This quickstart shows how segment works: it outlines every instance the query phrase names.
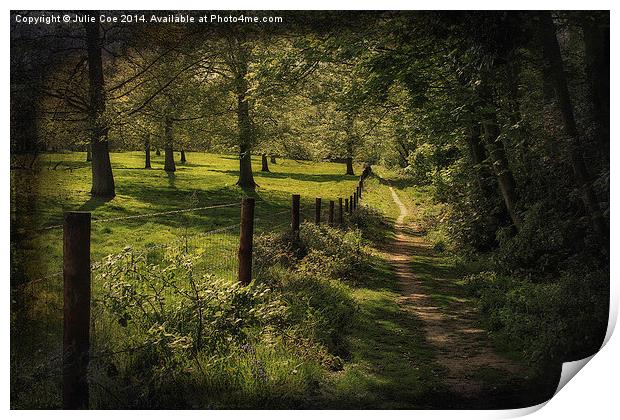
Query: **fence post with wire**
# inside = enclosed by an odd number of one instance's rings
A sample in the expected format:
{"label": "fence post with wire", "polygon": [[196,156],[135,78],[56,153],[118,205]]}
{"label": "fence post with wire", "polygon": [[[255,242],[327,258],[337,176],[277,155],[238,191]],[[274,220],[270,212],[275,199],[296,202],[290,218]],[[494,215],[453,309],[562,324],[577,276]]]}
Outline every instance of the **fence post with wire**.
{"label": "fence post with wire", "polygon": [[292,194],[291,221],[291,227],[293,232],[299,232],[300,224],[300,194]]}
{"label": "fence post with wire", "polygon": [[[35,230],[48,232],[56,229],[63,232],[62,271],[27,282],[22,288],[29,291],[44,287],[42,297],[55,299],[62,307],[56,307],[58,353],[56,370],[61,375],[62,387],[62,407],[68,409],[89,408],[90,393],[97,393],[94,386],[89,392],[89,383],[97,385],[97,380],[89,377],[88,372],[96,367],[108,346],[105,339],[110,318],[106,315],[101,296],[105,272],[109,267],[112,254],[99,261],[101,250],[98,245],[91,256],[91,236],[98,230],[92,230],[96,225],[111,222],[128,223],[133,229],[142,224],[131,225],[148,217],[166,217],[167,221],[171,215],[181,215],[188,220],[180,228],[185,230],[177,240],[159,244],[147,243],[138,253],[155,262],[179,253],[187,254],[196,251],[196,263],[208,269],[211,274],[247,285],[268,266],[258,258],[255,263],[254,237],[256,233],[273,232],[288,224],[288,220],[274,226],[275,217],[290,212],[290,229],[298,240],[301,222],[321,224],[321,197],[315,197],[315,208],[305,205],[302,214],[299,194],[293,194],[290,209],[286,206],[277,213],[273,212],[274,203],[265,203],[265,207],[256,204],[256,198],[242,198],[239,214],[236,209],[239,202],[98,219],[91,219],[91,214],[86,212],[65,212],[62,225],[47,226]],[[335,199],[329,201],[326,217],[329,226],[344,225],[345,212],[352,214],[361,195],[359,185],[355,193],[348,198],[338,198],[337,210]],[[193,225],[194,233],[186,228],[194,223],[187,213],[218,209],[217,220],[235,220],[237,223],[197,232],[200,225]],[[38,304],[42,307],[53,308],[53,304],[41,299]],[[200,215],[210,223],[211,218]],[[62,342],[59,336],[62,325]],[[93,257],[98,261],[91,264]],[[94,238],[92,244],[99,244]],[[33,293],[34,300],[39,297]]]}
{"label": "fence post with wire", "polygon": [[315,223],[318,225],[320,225],[321,217],[321,198],[319,197],[318,196],[315,200]]}
{"label": "fence post with wire", "polygon": [[243,197],[241,207],[240,240],[238,254],[238,268],[239,282],[243,285],[248,285],[252,279],[252,257],[253,243],[254,221],[254,216],[255,200],[252,198],[244,198]]}

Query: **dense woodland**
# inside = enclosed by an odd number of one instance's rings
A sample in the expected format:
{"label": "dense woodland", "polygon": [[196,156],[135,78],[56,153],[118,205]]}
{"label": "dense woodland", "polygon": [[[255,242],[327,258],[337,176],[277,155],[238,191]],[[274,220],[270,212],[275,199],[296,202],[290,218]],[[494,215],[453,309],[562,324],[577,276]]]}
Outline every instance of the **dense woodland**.
{"label": "dense woodland", "polygon": [[[251,168],[252,156],[262,156],[261,173],[280,160],[341,163],[342,174],[359,175],[354,163],[387,168],[398,173],[393,185],[426,187],[435,210],[424,222],[438,252],[448,253],[473,268],[466,285],[479,301],[488,329],[512,343],[532,364],[543,367],[589,355],[599,347],[606,332],[609,294],[610,35],[609,12],[279,12],[282,24],[112,24],[22,25],[11,22],[11,148],[12,190],[24,187],[20,182],[39,170],[40,155],[79,151],[92,167],[91,196],[111,200],[118,186],[110,159],[113,151],[143,151],[144,167],[173,173],[189,152],[212,152],[238,155],[238,188],[250,195],[262,188]],[[27,226],[18,209],[29,204],[13,195],[12,227]],[[164,166],[155,167],[150,156],[164,156]],[[29,16],[40,12],[14,13]]]}

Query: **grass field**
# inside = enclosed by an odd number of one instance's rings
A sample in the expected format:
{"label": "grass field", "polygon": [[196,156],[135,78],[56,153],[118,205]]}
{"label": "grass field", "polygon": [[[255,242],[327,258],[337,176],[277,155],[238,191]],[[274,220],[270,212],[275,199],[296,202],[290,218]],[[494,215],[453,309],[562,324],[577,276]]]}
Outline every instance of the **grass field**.
{"label": "grass field", "polygon": [[[429,191],[399,183],[398,174],[377,166],[374,175],[365,182],[362,205],[375,209],[383,223],[362,231],[369,265],[354,284],[338,286],[332,291],[340,293],[357,308],[345,338],[344,367],[334,371],[283,343],[267,346],[259,345],[251,357],[238,351],[217,362],[208,357],[202,361],[211,366],[207,376],[194,378],[193,392],[209,390],[207,395],[195,395],[196,407],[233,408],[430,408],[440,406],[449,395],[441,382],[442,369],[434,360],[434,350],[425,340],[420,320],[400,308],[398,302],[401,293],[392,267],[386,257],[399,209],[391,199],[389,187],[393,186],[411,212],[411,221],[423,223],[440,211],[431,203]],[[12,210],[20,210],[11,217],[30,230],[62,223],[62,212],[66,210],[92,211],[92,260],[97,261],[128,246],[151,252],[159,246],[188,245],[191,252],[200,250],[205,271],[234,281],[239,231],[235,228],[206,236],[194,236],[222,227],[233,226],[239,223],[239,202],[244,193],[235,184],[238,174],[237,160],[231,156],[187,152],[188,163],[179,165],[174,176],[162,171],[163,158],[153,155],[153,169],[143,169],[143,153],[128,152],[111,154],[118,196],[109,201],[93,200],[89,196],[90,169],[82,153],[48,154],[40,157],[38,172],[31,178],[18,170],[12,172]],[[13,301],[14,306],[29,309],[12,315],[12,332],[18,332],[11,341],[12,391],[12,406],[18,408],[59,407],[59,366],[53,367],[54,375],[48,377],[50,360],[57,360],[61,351],[62,321],[62,275],[35,284],[28,297],[29,304]],[[322,197],[325,221],[329,200],[348,197],[354,190],[359,177],[344,175],[344,165],[279,159],[277,164],[270,164],[270,173],[260,173],[260,159],[255,159],[256,200],[256,233],[266,233],[286,228],[290,219],[291,194],[301,194],[302,213],[309,221],[314,219],[314,197]],[[62,228],[13,235],[12,275],[25,282],[62,269]],[[451,269],[455,264],[445,255],[438,255],[431,262],[412,255],[412,263],[421,275]],[[124,217],[231,203],[230,207],[135,218]],[[96,392],[90,399],[95,408],[113,408],[115,403],[103,392]],[[293,289],[309,300],[316,290],[293,285]],[[122,329],[117,326],[103,335],[114,341]],[[256,362],[264,366],[266,379],[256,379]],[[441,232],[432,233],[428,239],[441,241]],[[93,291],[96,297],[99,286],[93,273]],[[453,296],[432,296],[438,303]],[[96,319],[92,328],[108,328]]]}
{"label": "grass field", "polygon": [[[90,164],[86,162],[84,153],[46,154],[39,158],[40,171],[28,183],[30,188],[15,189],[13,200],[27,204],[19,206],[21,225],[27,225],[29,229],[62,224],[62,211],[73,210],[91,211],[93,221],[91,244],[92,260],[96,261],[106,255],[121,251],[127,244],[137,248],[169,243],[188,235],[199,234],[239,222],[239,207],[235,206],[200,211],[98,223],[97,220],[116,218],[221,204],[238,203],[244,194],[235,184],[238,177],[238,161],[234,156],[187,152],[187,163],[178,165],[174,175],[163,171],[163,156],[152,155],[152,169],[144,169],[144,154],[139,152],[111,153],[117,196],[109,201],[89,198]],[[260,172],[260,158],[253,158],[255,179],[259,186],[254,195],[258,201],[256,207],[257,231],[288,221],[286,210],[290,208],[291,194],[300,194],[302,210],[309,217],[313,210],[315,197],[322,197],[324,202],[353,193],[358,177],[344,175],[344,164],[305,162],[279,159],[277,164],[271,164],[269,173]],[[61,270],[62,228],[36,232],[32,240],[26,240],[25,255],[18,256],[18,260],[29,262],[20,266],[20,274],[31,280]],[[212,238],[220,242],[227,238]]]}
{"label": "grass field", "polygon": [[[173,176],[162,171],[163,157],[152,156],[152,169],[143,169],[143,153],[111,153],[117,196],[109,201],[91,199],[89,193],[90,169],[82,153],[47,154],[40,157],[39,171],[32,180],[13,183],[13,206],[21,210],[20,221],[31,229],[62,224],[62,211],[83,210],[92,212],[92,260],[96,261],[129,245],[141,249],[183,241],[184,237],[239,223],[239,206],[151,217],[122,219],[101,223],[96,221],[182,209],[239,202],[244,193],[235,184],[238,174],[237,160],[231,156],[187,152],[187,164],[179,164]],[[359,310],[347,341],[350,347],[348,362],[342,372],[330,373],[307,361],[299,368],[306,376],[290,383],[290,377],[284,381],[291,396],[271,403],[275,406],[287,406],[287,400],[310,407],[410,407],[413,400],[423,400],[430,389],[435,389],[436,367],[430,361],[431,351],[424,346],[421,334],[416,332],[416,320],[403,317],[396,303],[398,292],[390,266],[382,259],[380,250],[373,248],[373,265],[362,283],[351,289],[351,296]],[[325,215],[330,200],[351,196],[359,177],[344,175],[344,164],[305,162],[280,159],[270,166],[271,173],[259,172],[260,159],[254,159],[255,179],[259,187],[254,195],[257,199],[256,216],[258,232],[268,232],[276,227],[288,224],[291,194],[301,194],[302,215],[314,219],[314,197],[322,197]],[[33,360],[42,362],[60,350],[62,276],[56,276],[33,291],[38,302],[26,323],[20,323],[21,335],[12,344],[12,365],[15,372],[30,371]],[[60,270],[62,258],[62,229],[54,228],[23,236],[19,248],[14,249],[13,272],[29,280]],[[398,212],[389,199],[389,188],[379,177],[367,181],[363,204],[379,209],[387,223],[377,232],[372,232],[371,244],[384,245],[392,233],[391,223]],[[235,269],[238,229],[209,236],[208,240],[216,246],[204,254],[214,260],[228,259],[220,275]],[[27,395],[18,406],[55,405],[57,401],[57,381],[51,380],[43,383],[38,390],[42,395],[31,401]],[[303,383],[318,377],[323,391],[309,399]],[[279,359],[272,365],[279,366],[291,355],[281,351],[268,357]],[[402,354],[416,363],[415,368],[402,372]],[[250,397],[237,389],[237,397],[223,404],[234,405]]]}

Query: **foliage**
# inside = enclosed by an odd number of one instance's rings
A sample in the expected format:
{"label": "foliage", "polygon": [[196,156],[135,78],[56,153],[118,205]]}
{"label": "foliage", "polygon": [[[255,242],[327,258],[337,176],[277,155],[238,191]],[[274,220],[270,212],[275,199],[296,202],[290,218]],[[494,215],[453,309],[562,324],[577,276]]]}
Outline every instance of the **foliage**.
{"label": "foliage", "polygon": [[552,363],[583,358],[598,350],[606,331],[608,314],[607,306],[603,304],[608,298],[608,288],[606,284],[606,273],[598,271],[594,272],[576,269],[562,272],[555,282],[534,283],[530,279],[501,275],[494,272],[483,272],[469,277],[466,282],[470,288],[480,299],[480,308],[487,316],[486,321],[491,331],[511,342],[510,348],[522,350],[530,361],[535,362],[537,366],[547,366]]}
{"label": "foliage", "polygon": [[[354,321],[356,309],[351,297],[352,291],[341,281],[357,277],[365,258],[360,231],[345,231],[303,223],[299,242],[289,232],[262,235],[256,238],[255,264],[259,269],[258,278],[247,288],[234,283],[220,280],[198,268],[197,263],[203,256],[172,252],[165,253],[161,261],[153,260],[149,255],[126,248],[122,253],[108,257],[95,269],[99,274],[96,282],[102,282],[101,309],[110,319],[107,334],[123,336],[124,340],[100,338],[98,351],[104,355],[96,373],[98,381],[117,388],[120,382],[143,382],[143,386],[132,387],[132,397],[125,404],[140,406],[183,406],[189,403],[184,397],[176,399],[171,396],[170,387],[188,382],[182,372],[193,371],[192,377],[207,375],[201,361],[209,354],[215,360],[226,358],[233,365],[246,363],[245,350],[265,346],[265,341],[278,344],[280,351],[298,355],[331,370],[341,370],[347,353],[346,336]],[[271,364],[260,363],[260,375],[265,375]],[[259,270],[267,261],[270,269]]]}
{"label": "foliage", "polygon": [[[279,234],[262,235],[255,239],[256,266],[261,267],[272,267],[256,279],[282,292],[296,316],[294,324],[305,330],[304,337],[315,337],[333,351],[341,351],[342,341],[353,319],[354,309],[350,296],[351,292],[343,282],[355,283],[363,274],[368,258],[364,250],[360,232],[355,230],[344,231],[326,226],[303,223],[298,237],[290,231]],[[308,322],[302,320],[309,316]]]}
{"label": "foliage", "polygon": [[[609,152],[609,13],[604,11],[433,11],[397,13],[390,11],[355,13],[317,12],[286,13],[286,25],[181,25],[138,22],[123,24],[11,25],[11,144],[13,153],[30,153],[27,159],[12,158],[12,252],[12,286],[59,269],[62,252],[57,229],[44,230],[29,238],[18,229],[60,224],[61,211],[76,207],[107,219],[206,204],[230,203],[254,190],[252,153],[278,155],[279,162],[255,177],[263,203],[274,203],[264,213],[288,209],[291,193],[336,198],[352,190],[351,160],[399,168],[399,179],[371,179],[387,194],[386,184],[404,190],[417,232],[425,234],[437,252],[458,254],[488,270],[473,278],[485,315],[498,334],[505,334],[534,360],[558,360],[596,346],[608,302],[604,292],[609,274],[610,171]],[[258,282],[272,289],[242,289],[222,282],[181,256],[167,256],[163,267],[137,254],[132,262],[128,253],[110,262],[105,304],[114,316],[117,328],[141,330],[134,338],[145,345],[144,364],[161,368],[160,379],[173,370],[179,382],[181,370],[213,351],[234,359],[259,395],[268,386],[263,359],[277,354],[293,364],[298,356],[287,340],[292,336],[314,362],[338,347],[352,312],[348,286],[358,286],[369,264],[365,241],[386,237],[382,216],[363,205],[347,218],[345,231],[305,224],[299,237],[276,234],[257,239]],[[129,241],[145,247],[174,239],[173,229],[184,226],[186,236],[236,221],[239,212],[230,207],[213,214],[153,220],[131,219],[93,226],[94,260],[124,247]],[[153,157],[152,170],[143,169],[146,146],[182,150],[234,153],[235,157],[192,153],[176,174],[163,174],[160,157]],[[90,196],[88,185],[107,164],[111,153],[116,189],[104,199]],[[317,370],[305,364],[306,380],[295,381],[295,390],[309,391]],[[83,153],[90,137],[102,140],[89,156],[97,162],[88,163]],[[387,208],[385,194],[374,203],[393,219],[399,212]],[[90,59],[102,54],[103,77],[97,77]],[[267,345],[258,332],[267,328],[277,345]],[[85,43],[85,26],[97,32],[96,42]],[[242,353],[240,348],[254,339],[257,351]],[[275,304],[273,317],[248,307],[269,308]],[[272,368],[279,380],[287,369]],[[231,366],[214,363],[223,373]],[[337,168],[320,160],[339,162]]]}
{"label": "foliage", "polygon": [[277,295],[268,289],[254,286],[247,288],[241,287],[238,283],[219,280],[209,274],[196,272],[194,265],[201,255],[186,255],[175,251],[167,252],[160,264],[149,263],[146,254],[126,248],[122,253],[110,256],[95,268],[99,273],[96,280],[104,283],[101,304],[122,328],[130,329],[131,343],[126,343],[131,348],[139,349],[141,362],[164,374],[190,355],[201,351],[216,352],[225,352],[228,346],[244,343],[250,330],[267,328],[281,323],[286,308]]}

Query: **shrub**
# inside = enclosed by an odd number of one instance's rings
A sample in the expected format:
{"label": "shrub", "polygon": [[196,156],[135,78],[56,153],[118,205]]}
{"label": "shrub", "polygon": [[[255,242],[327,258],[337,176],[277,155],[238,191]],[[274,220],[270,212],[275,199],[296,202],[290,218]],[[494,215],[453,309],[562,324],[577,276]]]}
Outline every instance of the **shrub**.
{"label": "shrub", "polygon": [[324,225],[317,226],[311,223],[303,223],[298,238],[291,233],[261,235],[255,242],[256,265],[269,268],[261,271],[257,281],[268,285],[280,293],[288,308],[288,322],[298,338],[303,337],[326,346],[328,351],[339,355],[346,353],[343,340],[355,314],[355,308],[350,290],[342,281],[355,282],[362,272],[366,261],[363,242],[359,229],[343,231]]}
{"label": "shrub", "polygon": [[584,226],[568,218],[544,203],[537,203],[524,213],[522,226],[516,234],[510,229],[504,229],[499,232],[498,237],[500,245],[493,258],[496,269],[505,272],[513,272],[523,275],[532,273],[539,277],[546,275],[556,275],[558,267],[574,252],[574,247],[578,247],[578,243],[583,241],[584,231]]}
{"label": "shrub", "polygon": [[254,237],[253,252],[254,264],[260,268],[264,268],[274,265],[279,265],[285,267],[293,267],[307,252],[305,245],[294,235],[292,231],[288,229],[282,232],[273,232],[260,234]]}
{"label": "shrub", "polygon": [[104,286],[100,301],[107,314],[123,329],[128,330],[124,347],[134,349],[142,364],[149,365],[149,370],[166,373],[182,364],[185,359],[203,350],[214,352],[225,352],[228,346],[245,342],[250,330],[281,324],[286,308],[279,296],[266,287],[254,284],[242,288],[238,283],[220,280],[209,274],[196,273],[194,269],[194,262],[200,255],[190,256],[176,252],[167,252],[161,264],[149,263],[144,253],[136,252],[130,248],[126,248],[121,253],[107,257],[97,269],[98,273],[96,281]]}
{"label": "shrub", "polygon": [[500,275],[495,272],[484,272],[468,277],[467,284],[471,291],[480,297],[480,306],[490,330],[509,339],[512,347],[521,349],[532,362],[538,363],[574,360],[588,356],[600,348],[606,331],[608,314],[608,292],[605,271],[592,271],[574,269],[563,272],[557,280],[552,282],[534,283],[529,279]]}
{"label": "shrub", "polygon": [[[351,290],[341,282],[311,272],[282,270],[273,275],[276,279],[275,287],[281,295],[287,306],[287,321],[290,331],[294,335],[298,345],[302,345],[307,340],[318,343],[326,347],[326,351],[340,356],[346,354],[344,339],[353,322],[356,310],[355,304],[351,296]],[[321,355],[323,361],[330,358]]]}
{"label": "shrub", "polygon": [[[101,285],[94,308],[95,338],[90,381],[104,391],[93,394],[92,400],[95,406],[170,408],[235,406],[249,397],[253,406],[259,406],[276,393],[297,391],[277,401],[296,401],[316,388],[321,369],[341,370],[348,354],[346,339],[357,310],[350,288],[340,280],[353,280],[365,261],[364,245],[359,230],[343,231],[325,226],[303,224],[298,237],[289,232],[260,235],[255,238],[255,265],[258,269],[256,279],[247,287],[219,279],[208,273],[197,262],[204,256],[183,254],[176,250],[149,250],[140,253],[129,248],[107,258],[95,268],[95,284]],[[114,395],[115,402],[110,406],[109,395]]]}
{"label": "shrub", "polygon": [[359,229],[344,231],[324,225],[318,225],[311,223],[303,223],[300,228],[298,239],[289,231],[284,233],[259,235],[255,240],[254,247],[255,264],[263,283],[269,283],[269,276],[268,272],[270,267],[279,266],[295,271],[299,271],[338,280],[354,282],[359,275],[365,264],[364,244]]}
{"label": "shrub", "polygon": [[375,241],[380,241],[384,240],[386,229],[390,228],[391,226],[380,211],[374,208],[367,206],[359,206],[346,220],[346,228],[354,230],[359,230],[360,234],[367,239]]}
{"label": "shrub", "polygon": [[362,238],[360,230],[348,230],[344,232],[337,229],[322,225],[318,226],[310,223],[305,223],[301,226],[300,235],[301,241],[307,253],[299,263],[298,269],[303,272],[313,273],[324,277],[353,282],[359,277],[365,263]]}

